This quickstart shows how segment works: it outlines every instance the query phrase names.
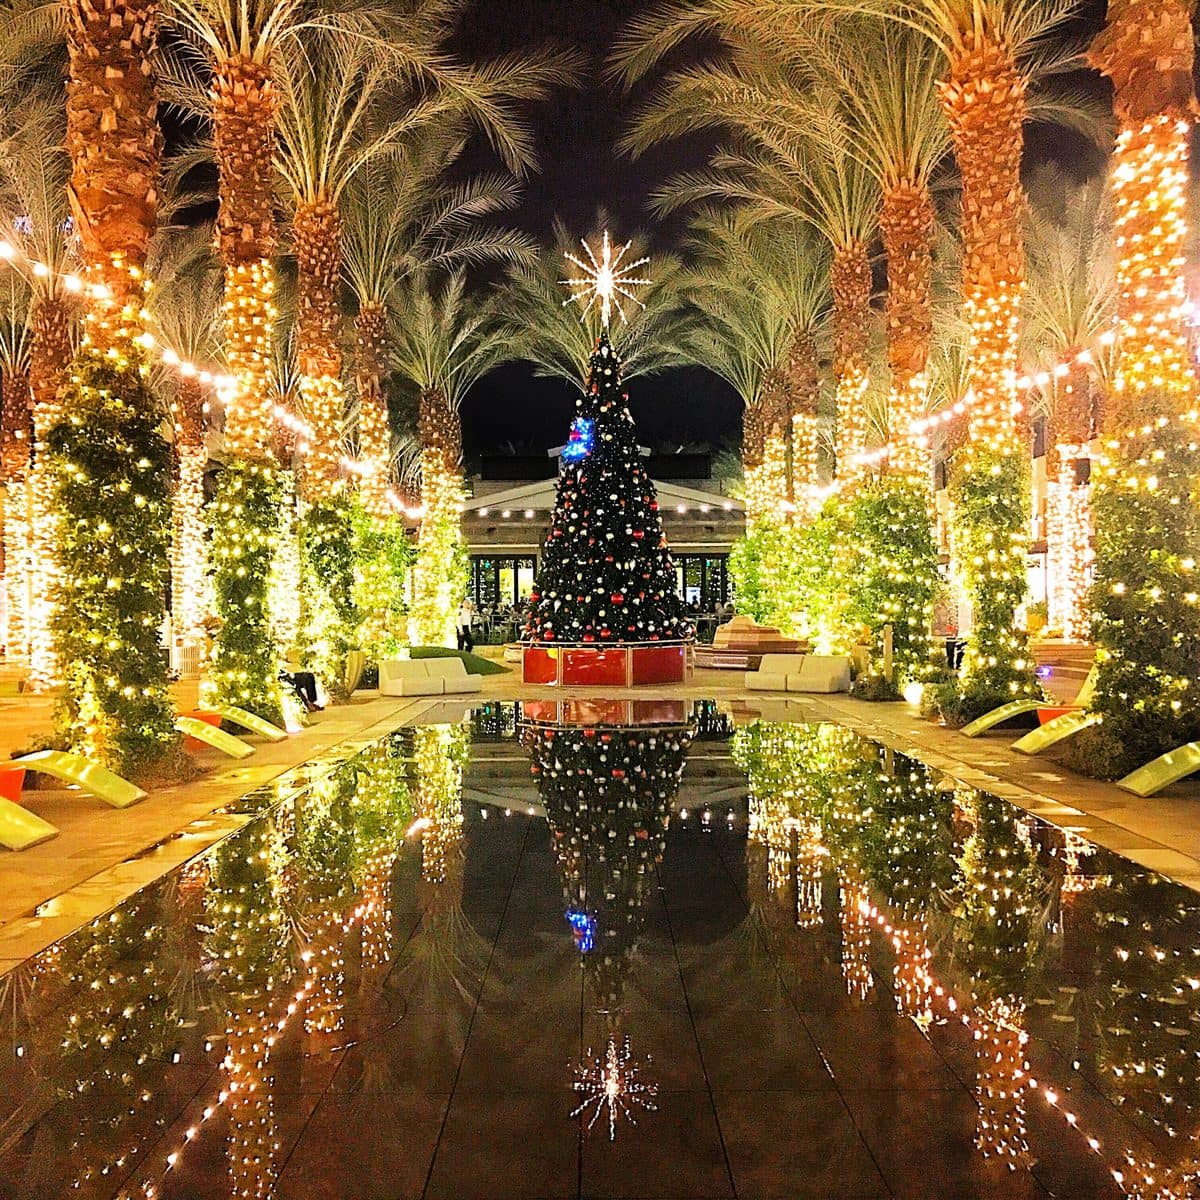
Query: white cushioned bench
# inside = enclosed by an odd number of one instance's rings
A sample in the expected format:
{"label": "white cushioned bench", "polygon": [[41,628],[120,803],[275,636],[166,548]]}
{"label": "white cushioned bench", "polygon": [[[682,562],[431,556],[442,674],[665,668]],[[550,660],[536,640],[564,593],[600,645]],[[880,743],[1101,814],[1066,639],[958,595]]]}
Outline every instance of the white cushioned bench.
{"label": "white cushioned bench", "polygon": [[482,691],[482,676],[468,673],[462,660],[456,657],[412,660],[384,660],[379,663],[379,688],[381,695],[399,697],[470,693]]}
{"label": "white cushioned bench", "polygon": [[788,691],[788,676],[798,677],[806,655],[796,654],[764,654],[761,659],[758,670],[745,673],[745,684],[748,690],[757,691]]}
{"label": "white cushioned bench", "polygon": [[747,673],[744,680],[749,691],[781,691],[801,693],[832,693],[849,691],[851,682],[851,664],[848,658],[840,656],[796,655],[764,655],[758,671]]}

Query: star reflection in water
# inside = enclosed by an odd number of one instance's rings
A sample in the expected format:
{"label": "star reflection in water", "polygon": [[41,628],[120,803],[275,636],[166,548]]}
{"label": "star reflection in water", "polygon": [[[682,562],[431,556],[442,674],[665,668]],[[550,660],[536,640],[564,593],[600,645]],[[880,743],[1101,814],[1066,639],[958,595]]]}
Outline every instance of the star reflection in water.
{"label": "star reflection in water", "polygon": [[591,1112],[586,1128],[590,1132],[602,1115],[607,1113],[610,1141],[615,1140],[617,1123],[622,1118],[636,1125],[635,1110],[656,1111],[657,1084],[643,1077],[643,1065],[650,1066],[648,1057],[640,1063],[632,1057],[629,1037],[624,1037],[619,1044],[616,1036],[610,1036],[604,1056],[594,1056],[589,1049],[584,1063],[576,1069],[573,1088],[582,1100],[570,1116],[575,1117]]}

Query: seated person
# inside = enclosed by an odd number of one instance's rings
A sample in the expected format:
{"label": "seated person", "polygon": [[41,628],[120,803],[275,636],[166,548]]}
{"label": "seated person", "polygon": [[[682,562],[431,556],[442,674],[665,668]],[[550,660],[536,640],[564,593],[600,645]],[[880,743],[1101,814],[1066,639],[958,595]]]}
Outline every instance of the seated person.
{"label": "seated person", "polygon": [[291,687],[307,712],[323,711],[323,706],[319,704],[315,675],[311,672],[300,670],[290,672],[281,668],[279,675],[280,681]]}

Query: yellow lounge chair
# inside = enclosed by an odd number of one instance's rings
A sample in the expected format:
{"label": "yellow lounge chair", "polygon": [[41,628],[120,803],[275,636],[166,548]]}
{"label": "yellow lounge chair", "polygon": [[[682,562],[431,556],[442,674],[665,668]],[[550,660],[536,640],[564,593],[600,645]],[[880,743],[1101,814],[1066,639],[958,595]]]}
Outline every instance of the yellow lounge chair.
{"label": "yellow lounge chair", "polygon": [[75,753],[47,750],[33,753],[11,760],[30,769],[76,786],[112,807],[120,809],[129,807],[146,798],[148,793],[97,763]]}
{"label": "yellow lounge chair", "polygon": [[236,759],[243,759],[254,753],[254,747],[217,727],[195,717],[182,716],[175,719],[174,726],[178,731],[210,746]]}
{"label": "yellow lounge chair", "polygon": [[225,720],[242,728],[263,737],[272,742],[279,742],[288,738],[286,731],[258,716],[239,707],[226,705],[208,705],[207,711],[215,712]]}
{"label": "yellow lounge chair", "polygon": [[1036,755],[1066,740],[1082,730],[1100,722],[1101,715],[1081,709],[1063,714],[1024,735],[1012,744],[1012,749],[1027,755]]}
{"label": "yellow lounge chair", "polygon": [[0,767],[0,845],[14,851],[23,850],[54,837],[59,832],[57,828],[21,806],[17,802],[27,770],[22,766],[3,763]]}
{"label": "yellow lounge chair", "polygon": [[[960,733],[970,738],[975,738],[1008,720],[1049,706],[1046,701],[1030,698],[1013,701],[997,707],[963,727]],[[1093,665],[1082,685],[1074,706],[1083,709],[1088,707],[1093,699],[1098,679],[1098,667]]]}
{"label": "yellow lounge chair", "polygon": [[1165,754],[1122,778],[1116,786],[1143,798],[1154,795],[1168,786],[1200,770],[1200,743],[1192,742]]}
{"label": "yellow lounge chair", "polygon": [[57,836],[59,832],[57,828],[28,810],[6,799],[0,798],[0,844],[12,851],[21,851]]}

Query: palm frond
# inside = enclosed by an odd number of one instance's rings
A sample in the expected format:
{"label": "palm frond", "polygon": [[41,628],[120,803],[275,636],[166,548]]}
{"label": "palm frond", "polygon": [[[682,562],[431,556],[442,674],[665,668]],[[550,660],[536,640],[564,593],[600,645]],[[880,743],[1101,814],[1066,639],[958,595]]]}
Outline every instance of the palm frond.
{"label": "palm frond", "polygon": [[430,286],[430,280],[423,274],[412,275],[395,293],[390,329],[394,369],[421,391],[439,392],[450,410],[456,411],[469,388],[482,376],[510,356],[507,335],[489,300],[468,295],[465,274],[456,271],[439,286]]}

